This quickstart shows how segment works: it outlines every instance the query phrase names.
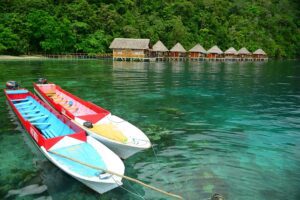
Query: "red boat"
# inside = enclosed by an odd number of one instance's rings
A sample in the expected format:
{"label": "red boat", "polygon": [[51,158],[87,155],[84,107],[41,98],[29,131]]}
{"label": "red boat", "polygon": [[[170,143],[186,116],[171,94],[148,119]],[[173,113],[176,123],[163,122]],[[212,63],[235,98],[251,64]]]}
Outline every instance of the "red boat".
{"label": "red boat", "polygon": [[122,158],[125,159],[140,151],[151,147],[151,143],[147,136],[139,129],[130,123],[112,114],[108,111],[90,102],[85,101],[64,90],[60,87],[52,83],[48,83],[40,81],[39,83],[34,83],[34,90],[40,98],[58,111],[69,118],[75,123],[85,130],[92,136],[100,141]]}

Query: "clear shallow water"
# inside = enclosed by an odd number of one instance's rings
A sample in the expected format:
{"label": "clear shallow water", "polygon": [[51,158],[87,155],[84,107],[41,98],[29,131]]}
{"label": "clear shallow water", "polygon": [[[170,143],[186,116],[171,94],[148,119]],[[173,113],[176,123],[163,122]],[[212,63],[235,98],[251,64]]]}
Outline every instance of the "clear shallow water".
{"label": "clear shallow water", "polygon": [[[125,63],[106,61],[0,61],[0,85],[4,87],[6,81],[11,79],[21,81],[22,85],[32,91],[32,83],[39,77],[43,76],[84,99],[92,101],[138,126],[147,134],[154,144],[154,148],[137,154],[125,161],[126,174],[168,191],[180,194],[187,199],[207,199],[214,193],[220,193],[227,199],[290,199],[300,199],[300,62],[291,61],[260,63],[200,63],[196,62],[186,63],[179,62],[169,63]],[[23,197],[10,196],[9,199],[32,199],[44,196],[50,196],[55,199],[141,199],[120,188],[100,196],[83,185],[66,175],[46,160],[34,146],[9,109],[2,94],[0,100],[0,196],[6,196],[9,190],[21,188],[33,184],[47,185],[48,189],[42,193]],[[138,193],[146,199],[167,199],[166,197],[135,184],[125,181],[124,188]]]}

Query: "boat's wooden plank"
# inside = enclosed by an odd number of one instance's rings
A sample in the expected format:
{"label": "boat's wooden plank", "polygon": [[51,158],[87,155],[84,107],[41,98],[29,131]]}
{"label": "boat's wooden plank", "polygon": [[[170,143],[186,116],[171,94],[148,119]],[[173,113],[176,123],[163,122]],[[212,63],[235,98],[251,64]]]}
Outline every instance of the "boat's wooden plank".
{"label": "boat's wooden plank", "polygon": [[33,125],[52,125],[49,123],[30,123]]}
{"label": "boat's wooden plank", "polygon": [[35,118],[29,119],[30,122],[36,121],[42,119],[47,119],[48,117],[48,115],[42,115],[44,116],[40,116]]}
{"label": "boat's wooden plank", "polygon": [[18,103],[13,104],[17,107],[19,107],[23,105],[31,104],[34,102],[30,101],[25,101],[27,102],[19,103]]}
{"label": "boat's wooden plank", "polygon": [[23,101],[28,100],[28,98],[23,98],[25,99],[15,99],[11,100],[12,102]]}
{"label": "boat's wooden plank", "polygon": [[35,113],[37,114],[28,114],[23,116],[26,118],[30,118],[34,117],[43,116],[43,114],[39,113]]}
{"label": "boat's wooden plank", "polygon": [[32,105],[27,106],[25,107],[26,106],[22,107],[18,108],[20,107],[15,107],[19,110],[29,110],[34,109],[37,107],[36,104],[33,108]]}

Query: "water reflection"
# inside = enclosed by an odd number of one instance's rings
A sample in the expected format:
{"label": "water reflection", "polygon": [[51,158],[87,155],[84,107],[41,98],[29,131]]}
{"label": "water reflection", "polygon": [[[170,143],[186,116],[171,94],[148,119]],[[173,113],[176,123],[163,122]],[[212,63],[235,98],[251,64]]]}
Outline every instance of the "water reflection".
{"label": "water reflection", "polygon": [[[213,193],[220,193],[227,199],[298,199],[300,180],[299,132],[300,124],[300,89],[299,84],[300,70],[298,62],[236,63],[208,62],[152,62],[148,63],[96,61],[45,61],[41,62],[18,62],[0,63],[0,84],[4,84],[6,79],[22,80],[25,87],[32,88],[31,82],[42,75],[82,98],[89,100],[110,110],[115,114],[124,118],[136,125],[146,132],[154,145],[153,149],[142,152],[125,161],[127,175],[137,178],[168,191],[183,195],[187,199],[208,199]],[[47,194],[55,198],[99,199],[99,196],[89,189],[63,173],[38,154],[32,153],[27,142],[21,144],[15,141],[27,141],[18,133],[26,134],[13,121],[6,106],[0,105],[2,111],[0,144],[6,151],[0,149],[0,156],[7,164],[1,168],[1,174],[9,174],[0,178],[2,184],[7,179],[19,181],[24,177],[35,177],[40,175],[43,179],[29,184],[47,185]],[[146,199],[155,199],[166,198],[154,192],[132,183],[125,181],[124,188],[140,194]],[[137,199],[136,195],[119,188],[100,197],[104,199]],[[10,189],[14,189],[12,181],[1,191],[5,191],[4,197]],[[14,159],[7,159],[7,150],[18,156]],[[15,169],[16,173],[11,173],[9,166],[21,166]],[[18,188],[27,187],[29,183],[22,182]],[[29,159],[24,166],[20,164]],[[20,148],[14,147],[20,144]]]}

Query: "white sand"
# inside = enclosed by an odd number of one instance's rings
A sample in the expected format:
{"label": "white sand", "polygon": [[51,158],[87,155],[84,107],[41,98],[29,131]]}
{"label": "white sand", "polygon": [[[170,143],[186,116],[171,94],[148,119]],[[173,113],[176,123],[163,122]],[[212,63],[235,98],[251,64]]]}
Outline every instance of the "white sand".
{"label": "white sand", "polygon": [[47,59],[46,57],[38,55],[34,56],[29,56],[25,55],[19,56],[14,56],[4,55],[0,55],[0,60],[25,60],[40,59]]}

